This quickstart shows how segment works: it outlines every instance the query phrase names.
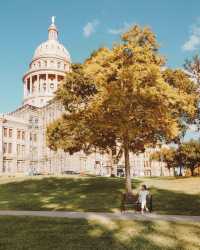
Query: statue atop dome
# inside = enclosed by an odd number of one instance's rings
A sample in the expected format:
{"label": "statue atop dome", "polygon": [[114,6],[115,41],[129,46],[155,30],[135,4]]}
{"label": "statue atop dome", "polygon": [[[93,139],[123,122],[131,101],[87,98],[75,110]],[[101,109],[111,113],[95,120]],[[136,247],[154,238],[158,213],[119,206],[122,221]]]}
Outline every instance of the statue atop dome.
{"label": "statue atop dome", "polygon": [[57,17],[53,16],[52,15],[51,21],[52,19],[52,24],[55,24],[55,18]]}
{"label": "statue atop dome", "polygon": [[57,17],[53,16],[52,15],[51,20],[52,21],[51,25],[50,25],[48,30],[49,34],[49,40],[58,40],[58,32],[57,28],[55,24],[55,18]]}

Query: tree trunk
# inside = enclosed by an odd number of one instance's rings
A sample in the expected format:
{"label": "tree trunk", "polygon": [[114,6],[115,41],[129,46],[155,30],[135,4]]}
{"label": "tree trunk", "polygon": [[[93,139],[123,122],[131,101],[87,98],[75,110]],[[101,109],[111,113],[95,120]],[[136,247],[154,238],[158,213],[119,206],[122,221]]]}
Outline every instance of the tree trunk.
{"label": "tree trunk", "polygon": [[194,168],[192,168],[194,167],[190,168],[191,172],[191,176],[194,176]]}
{"label": "tree trunk", "polygon": [[124,150],[125,166],[125,173],[126,181],[125,179],[126,192],[128,193],[132,193],[131,177],[130,170],[130,165],[129,154],[129,150],[128,141],[124,141]]}
{"label": "tree trunk", "polygon": [[173,175],[176,176],[176,172],[174,166],[173,169]]}
{"label": "tree trunk", "polygon": [[182,176],[182,165],[180,165],[179,168],[179,176]]}
{"label": "tree trunk", "polygon": [[110,160],[109,158],[110,166],[110,175],[111,177],[115,176],[114,166],[113,161],[113,153],[111,149],[109,152],[109,156]]}

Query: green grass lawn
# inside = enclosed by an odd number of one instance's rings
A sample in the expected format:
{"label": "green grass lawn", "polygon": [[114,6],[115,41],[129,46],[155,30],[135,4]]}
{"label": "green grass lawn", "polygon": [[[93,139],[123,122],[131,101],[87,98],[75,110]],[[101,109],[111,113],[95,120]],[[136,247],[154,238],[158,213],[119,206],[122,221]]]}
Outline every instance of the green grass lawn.
{"label": "green grass lawn", "polygon": [[25,217],[0,217],[0,250],[80,250],[123,250],[127,249],[140,250],[200,250],[200,223],[181,223],[158,221],[154,222],[130,221],[115,221],[105,220],[99,221],[80,219],[41,218]]}
{"label": "green grass lawn", "polygon": [[[55,210],[78,211],[83,211],[112,212],[119,209],[121,200],[121,194],[124,189],[124,179],[118,178],[88,177],[64,177],[60,178],[52,177],[38,177],[30,178],[26,177],[22,178],[6,178],[0,177],[0,210]],[[136,193],[142,182],[148,185],[153,195],[154,210],[156,213],[169,214],[200,215],[200,177],[194,178],[141,178],[133,180],[133,186]]]}

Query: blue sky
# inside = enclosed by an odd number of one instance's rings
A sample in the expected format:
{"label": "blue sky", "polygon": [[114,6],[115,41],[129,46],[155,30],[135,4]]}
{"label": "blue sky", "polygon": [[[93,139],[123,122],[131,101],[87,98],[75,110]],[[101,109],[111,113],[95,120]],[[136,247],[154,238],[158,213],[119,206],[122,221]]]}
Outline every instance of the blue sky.
{"label": "blue sky", "polygon": [[0,113],[10,111],[14,109],[21,104],[23,90],[22,89],[22,77],[26,70],[36,47],[43,41],[47,39],[47,30],[50,23],[50,16],[56,15],[56,24],[60,32],[60,40],[70,52],[73,62],[81,62],[94,50],[103,45],[111,46],[113,42],[118,40],[120,31],[132,24],[149,25],[157,35],[158,40],[161,46],[161,51],[167,58],[168,66],[173,67],[181,67],[185,59],[200,51],[200,0],[173,0],[175,1],[165,0],[142,0],[138,1],[132,0],[59,0],[2,0],[0,4]]}

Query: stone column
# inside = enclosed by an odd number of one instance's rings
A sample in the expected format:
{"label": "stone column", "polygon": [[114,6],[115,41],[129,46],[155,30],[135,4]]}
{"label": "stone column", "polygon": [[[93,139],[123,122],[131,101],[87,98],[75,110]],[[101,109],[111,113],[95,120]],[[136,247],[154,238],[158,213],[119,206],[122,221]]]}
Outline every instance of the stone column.
{"label": "stone column", "polygon": [[[29,96],[30,94],[30,78],[27,78],[26,79],[26,95]],[[29,90],[28,87],[28,79],[29,79]]]}
{"label": "stone column", "polygon": [[58,75],[56,73],[55,78],[55,90],[59,89],[58,88]]}
{"label": "stone column", "polygon": [[49,85],[48,80],[48,73],[46,73],[46,82],[45,80],[46,84],[46,91],[44,92],[48,92],[48,83]]}
{"label": "stone column", "polygon": [[33,93],[33,89],[32,78],[32,74],[30,77],[30,95],[34,94]]}
{"label": "stone column", "polygon": [[17,173],[17,140],[16,142],[17,134],[17,129],[15,129],[17,128],[13,129],[12,140],[12,152],[13,158],[11,168],[11,174],[14,175]]}
{"label": "stone column", "polygon": [[50,81],[48,73],[47,76],[47,92],[50,93]]}
{"label": "stone column", "polygon": [[24,98],[26,98],[27,94],[27,79],[25,79],[24,82],[23,86],[24,88]]}
{"label": "stone column", "polygon": [[26,78],[26,98],[30,93],[30,83],[29,86],[29,91],[28,88],[28,78]]}
{"label": "stone column", "polygon": [[35,80],[36,86],[36,92],[39,93],[40,92],[39,89],[39,75],[40,74],[36,75],[36,82]]}

